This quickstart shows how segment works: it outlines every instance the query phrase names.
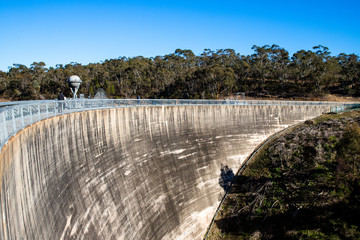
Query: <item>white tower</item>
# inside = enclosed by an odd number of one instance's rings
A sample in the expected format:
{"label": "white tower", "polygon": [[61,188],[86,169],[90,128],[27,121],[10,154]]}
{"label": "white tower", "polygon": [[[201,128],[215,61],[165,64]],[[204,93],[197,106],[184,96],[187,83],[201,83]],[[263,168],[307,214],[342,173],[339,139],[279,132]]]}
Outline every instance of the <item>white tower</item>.
{"label": "white tower", "polygon": [[70,87],[73,94],[73,99],[76,99],[77,97],[77,95],[76,95],[82,81],[77,75],[72,75],[74,76],[70,76],[67,80],[68,83]]}

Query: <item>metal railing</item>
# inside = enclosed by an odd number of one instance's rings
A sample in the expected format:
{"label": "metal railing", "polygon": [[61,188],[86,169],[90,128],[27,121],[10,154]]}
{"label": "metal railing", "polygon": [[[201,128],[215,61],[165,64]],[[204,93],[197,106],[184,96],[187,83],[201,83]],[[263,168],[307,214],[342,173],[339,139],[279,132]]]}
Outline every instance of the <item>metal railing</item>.
{"label": "metal railing", "polygon": [[0,104],[0,152],[7,141],[20,130],[29,125],[47,118],[68,113],[84,111],[96,109],[114,108],[143,106],[150,106],[199,105],[265,105],[294,106],[328,106],[335,110],[348,108],[360,104],[352,103],[326,102],[294,101],[273,101],[251,100],[190,100],[168,99],[76,99],[78,100],[58,101],[54,100],[32,101],[28,101],[8,102]]}
{"label": "metal railing", "polygon": [[341,106],[334,106],[330,107],[330,112],[334,113],[338,113],[347,112],[352,110],[359,109],[360,107],[360,103],[348,103],[350,104],[346,104]]}

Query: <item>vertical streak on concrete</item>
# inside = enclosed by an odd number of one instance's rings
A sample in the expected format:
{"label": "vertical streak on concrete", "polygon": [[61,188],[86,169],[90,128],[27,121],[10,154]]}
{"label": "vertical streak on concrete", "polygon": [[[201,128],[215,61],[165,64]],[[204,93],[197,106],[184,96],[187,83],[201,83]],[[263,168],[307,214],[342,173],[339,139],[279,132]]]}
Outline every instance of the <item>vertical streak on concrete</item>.
{"label": "vertical streak on concrete", "polygon": [[313,106],[179,106],[167,107],[162,106],[98,110],[63,115],[39,122],[23,130],[10,140],[1,153],[0,157],[1,197],[1,220],[0,237],[7,239],[201,239],[214,213],[223,191],[218,183],[221,164],[226,164],[235,171],[250,152],[262,141],[272,134],[292,124],[320,115],[325,107]]}

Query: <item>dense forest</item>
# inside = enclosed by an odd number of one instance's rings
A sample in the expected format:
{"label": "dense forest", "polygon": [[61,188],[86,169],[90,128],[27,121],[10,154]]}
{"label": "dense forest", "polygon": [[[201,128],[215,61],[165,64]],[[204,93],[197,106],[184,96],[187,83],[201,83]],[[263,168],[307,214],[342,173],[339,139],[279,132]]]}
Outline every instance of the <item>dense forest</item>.
{"label": "dense forest", "polygon": [[318,97],[328,93],[350,96],[360,95],[360,67],[359,56],[352,54],[340,54],[336,56],[332,56],[328,48],[320,45],[308,51],[300,50],[290,56],[288,51],[276,45],[266,45],[261,47],[254,45],[251,49],[255,52],[250,55],[241,55],[232,49],[220,49],[216,51],[205,49],[198,57],[190,50],[176,49],[174,53],[163,56],[147,58],[141,56],[129,58],[123,57],[85,65],[74,63],[47,68],[45,62],[35,62],[28,67],[21,64],[15,64],[6,72],[0,71],[0,97],[13,100],[46,99],[54,99],[62,90],[67,96],[71,95],[65,79],[72,75],[78,75],[83,81],[79,91],[86,96],[94,96],[97,89],[103,88],[109,98],[133,98],[138,95],[144,98],[155,98],[216,99],[233,96],[238,92],[245,92],[246,96],[291,98],[304,97]]}

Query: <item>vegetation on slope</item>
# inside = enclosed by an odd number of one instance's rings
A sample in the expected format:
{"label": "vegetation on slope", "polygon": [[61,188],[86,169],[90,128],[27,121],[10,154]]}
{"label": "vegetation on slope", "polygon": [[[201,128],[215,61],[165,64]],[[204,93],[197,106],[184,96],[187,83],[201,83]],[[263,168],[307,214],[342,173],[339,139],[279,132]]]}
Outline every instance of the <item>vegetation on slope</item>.
{"label": "vegetation on slope", "polygon": [[247,166],[232,188],[216,220],[208,239],[360,239],[360,126],[360,111],[355,111],[344,114],[332,115],[324,115],[312,121],[308,121],[302,125],[268,143]]}
{"label": "vegetation on slope", "polygon": [[251,49],[255,52],[250,55],[242,55],[231,49],[221,49],[214,51],[206,48],[198,57],[190,50],[177,49],[174,53],[150,58],[140,57],[110,59],[100,63],[93,63],[86,65],[75,63],[64,65],[59,64],[54,67],[47,68],[45,62],[34,62],[30,67],[20,64],[14,64],[7,73],[0,71],[0,98],[19,100],[38,99],[42,98],[53,99],[63,90],[66,96],[70,96],[70,91],[65,80],[72,75],[79,75],[83,82],[78,93],[93,97],[98,88],[103,88],[109,98],[132,98],[139,95],[143,98],[198,98],[215,99],[226,96],[233,96],[238,92],[245,92],[246,96],[261,97],[279,97],[284,98],[317,97],[327,93],[349,96],[360,95],[360,68],[359,55],[341,53],[337,56],[332,56],[328,48],[321,45],[314,47],[313,51],[300,50],[291,56],[287,50],[276,45],[255,46]]}

